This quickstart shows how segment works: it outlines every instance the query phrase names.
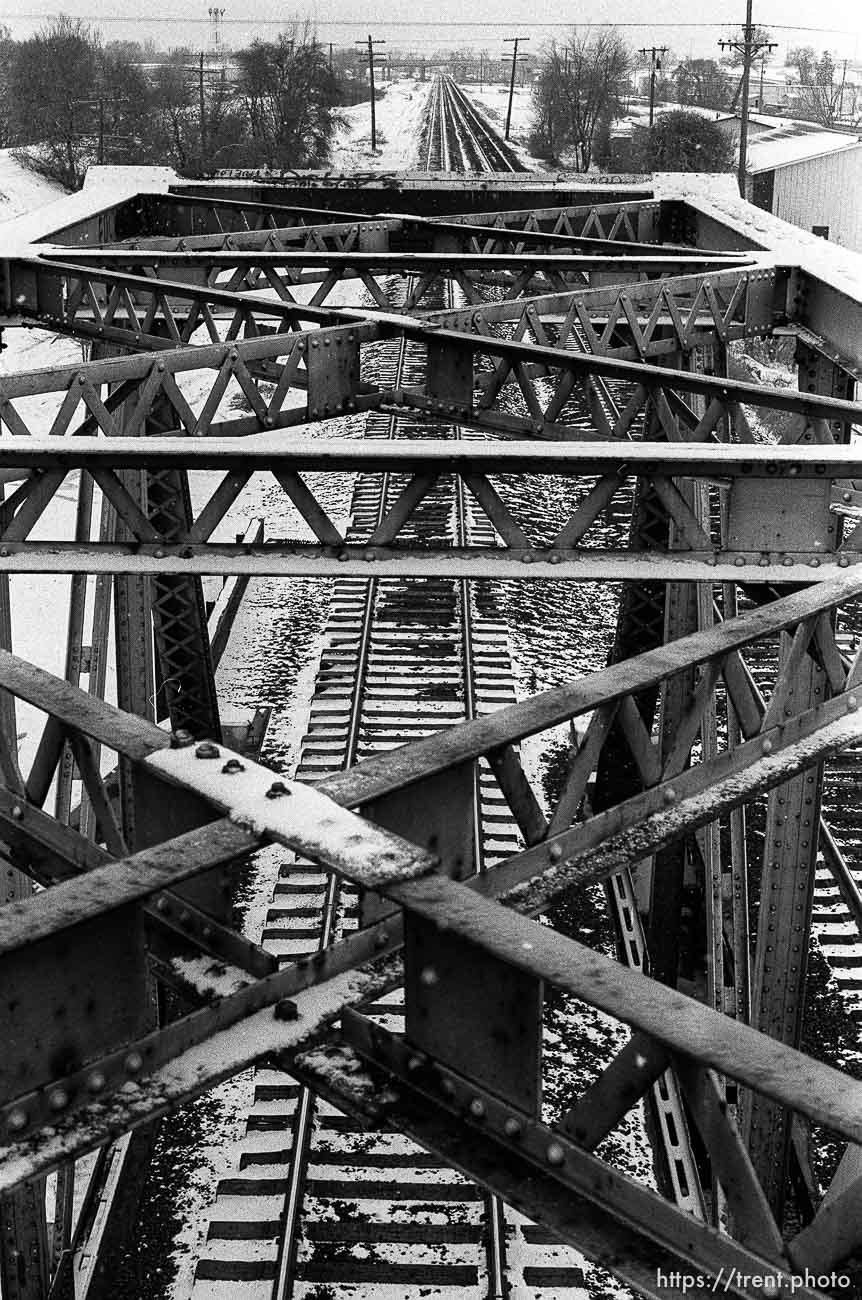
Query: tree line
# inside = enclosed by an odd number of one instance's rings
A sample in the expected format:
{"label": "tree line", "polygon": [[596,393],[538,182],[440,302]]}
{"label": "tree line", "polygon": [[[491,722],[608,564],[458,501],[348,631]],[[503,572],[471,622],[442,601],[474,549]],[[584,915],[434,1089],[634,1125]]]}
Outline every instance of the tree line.
{"label": "tree line", "polygon": [[332,60],[309,24],[296,24],[271,41],[258,40],[232,55],[229,64],[214,65],[190,49],[177,49],[164,54],[126,42],[103,43],[99,32],[81,21],[62,16],[25,41],[15,42],[0,28],[0,147],[13,148],[22,162],[72,189],[79,188],[92,163],[159,164],[198,174],[225,167],[307,168],[326,163],[335,133],[344,122],[340,107],[368,93],[344,56]]}
{"label": "tree line", "polygon": [[[638,65],[637,57],[616,32],[607,28],[584,35],[574,32],[566,46],[551,45],[542,60],[533,85],[533,118],[529,146],[537,156],[565,164],[585,173],[594,164],[605,171],[616,164],[611,145],[611,122],[624,116],[633,90],[633,75]],[[672,170],[723,171],[732,168],[732,147],[713,123],[691,113],[677,111],[659,116],[651,130],[638,130],[626,161],[628,171]]]}
{"label": "tree line", "polygon": [[[650,66],[647,58],[631,50],[617,32],[608,28],[583,35],[575,30],[566,44],[550,44],[539,63],[532,87],[533,109],[529,147],[537,156],[584,172],[594,165],[607,170],[618,162],[611,147],[611,123],[625,115],[633,90],[635,72]],[[733,168],[732,146],[711,121],[687,108],[731,112],[739,106],[742,70],[733,66],[733,56],[718,60],[701,58],[677,59],[667,50],[656,68],[655,101],[678,105],[669,113],[660,113],[651,130],[636,127],[626,161],[628,171],[675,170],[721,171]],[[791,49],[787,58],[796,115],[825,126],[858,120],[855,89],[846,84],[846,64],[841,76],[830,53],[819,55],[810,47]],[[752,71],[752,94],[758,96],[758,72],[765,73],[766,52]]]}

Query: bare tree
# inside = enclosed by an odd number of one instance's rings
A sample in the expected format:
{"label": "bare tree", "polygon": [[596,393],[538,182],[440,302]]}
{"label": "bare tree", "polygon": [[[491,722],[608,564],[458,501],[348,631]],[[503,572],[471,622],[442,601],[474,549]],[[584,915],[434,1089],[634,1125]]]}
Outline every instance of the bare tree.
{"label": "bare tree", "polygon": [[720,109],[724,109],[730,106],[733,96],[733,83],[731,78],[715,59],[689,59],[680,61],[673,73],[676,97],[681,105]]}
{"label": "bare tree", "polygon": [[0,24],[0,147],[7,147],[15,142],[14,114],[10,92],[10,83],[16,47],[12,40],[10,31],[7,26]]}
{"label": "bare tree", "polygon": [[338,99],[338,83],[310,26],[307,22],[289,35],[281,33],[275,42],[257,41],[236,56],[239,67],[239,92],[243,101],[251,135],[250,152],[254,160],[275,168],[314,166],[327,158],[334,132],[342,120],[336,110]]}
{"label": "bare tree", "polygon": [[573,151],[576,170],[584,172],[590,168],[598,123],[608,120],[619,112],[620,99],[625,88],[632,64],[630,51],[614,31],[603,29],[585,36],[572,32],[568,45],[560,49],[553,45],[541,63],[534,93],[534,140],[544,140],[551,152],[559,154],[565,150]]}
{"label": "bare tree", "polygon": [[786,64],[796,71],[799,100],[798,107],[801,116],[830,128],[840,122],[857,126],[862,120],[862,115],[855,86],[849,88],[846,83],[846,61],[840,74],[837,69],[830,51],[823,51],[819,58],[812,47],[798,47],[789,51]]}
{"label": "bare tree", "polygon": [[20,153],[21,160],[73,189],[80,186],[94,151],[92,102],[98,83],[100,63],[99,36],[81,21],[61,16],[16,48],[11,70],[10,86],[15,136],[27,148]]}

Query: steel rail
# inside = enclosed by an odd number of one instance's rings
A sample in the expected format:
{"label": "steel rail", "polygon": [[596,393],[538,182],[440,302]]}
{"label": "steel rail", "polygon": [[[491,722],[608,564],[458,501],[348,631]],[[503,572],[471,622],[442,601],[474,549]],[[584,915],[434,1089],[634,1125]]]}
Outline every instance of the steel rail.
{"label": "steel rail", "polygon": [[[282,1219],[276,1272],[272,1292],[272,1300],[290,1300],[293,1293],[299,1227],[305,1188],[306,1173],[315,1115],[315,1093],[307,1086],[301,1084],[294,1123],[290,1175]],[[371,649],[374,614],[380,579],[373,578],[366,583],[356,668],[347,726],[343,769],[349,769],[357,760]],[[332,945],[341,889],[337,873],[329,872],[322,910],[322,923],[317,951],[323,951]],[[392,473],[387,470],[382,473],[376,523],[378,527],[384,518]],[[397,342],[396,383],[402,382],[408,341],[403,337]],[[397,417],[393,415],[388,418],[388,438],[394,437]]]}
{"label": "steel rail", "polygon": [[[508,157],[505,149],[494,137],[492,129],[486,125],[463,91],[450,76],[444,76],[443,80],[450,105],[454,107],[463,127],[479,158],[488,164],[485,170],[492,172],[500,171],[513,173],[519,170]],[[493,165],[495,161],[504,164],[500,167]]]}

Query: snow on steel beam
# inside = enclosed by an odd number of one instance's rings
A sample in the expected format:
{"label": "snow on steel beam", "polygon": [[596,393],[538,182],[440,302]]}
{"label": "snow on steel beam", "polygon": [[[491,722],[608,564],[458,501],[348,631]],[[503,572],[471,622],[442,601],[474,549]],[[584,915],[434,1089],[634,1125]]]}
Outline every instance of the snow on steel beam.
{"label": "snow on steel beam", "polygon": [[[154,435],[143,444],[137,437],[76,437],[60,441],[53,437],[4,437],[0,444],[0,463],[5,468],[73,471],[81,467],[219,469],[259,472],[274,467],[295,471],[433,473],[497,473],[563,474],[591,477],[615,474],[624,479],[650,475],[700,478],[727,486],[736,478],[799,481],[862,477],[862,448],[857,444],[804,445],[768,443],[643,442],[613,443],[596,439],[574,443],[507,440],[494,443],[455,441],[427,438],[399,441],[380,438],[346,442],[339,438],[322,438],[309,442],[273,436],[239,443],[231,438],[183,439]],[[858,420],[862,422],[862,403],[851,403]],[[108,368],[114,360],[97,363]],[[141,358],[150,367],[151,358]]]}

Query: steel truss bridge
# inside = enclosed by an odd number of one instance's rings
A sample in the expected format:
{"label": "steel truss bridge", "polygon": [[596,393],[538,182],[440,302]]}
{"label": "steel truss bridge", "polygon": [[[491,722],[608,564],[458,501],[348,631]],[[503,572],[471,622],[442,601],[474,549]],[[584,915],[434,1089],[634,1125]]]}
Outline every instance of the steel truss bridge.
{"label": "steel truss bridge", "polygon": [[[90,360],[0,379],[0,595],[1,829],[8,899],[0,911],[2,1295],[27,1300],[72,1296],[74,1162],[258,1061],[280,1069],[370,1127],[401,1131],[649,1296],[682,1296],[691,1273],[735,1296],[830,1294],[825,1275],[849,1271],[862,1246],[862,1083],[799,1050],[817,850],[824,843],[851,925],[862,924],[862,898],[820,811],[825,760],[862,739],[862,658],[840,628],[862,591],[862,453],[855,439],[862,311],[849,257],[732,199],[665,188],[574,185],[536,176],[437,185],[431,177],[226,179],[194,184],[118,176],[113,191],[84,191],[42,222],[10,228],[0,292],[3,328],[34,327],[84,341]],[[613,657],[605,669],[307,783],[276,777],[222,731],[213,672],[224,642],[203,602],[202,575],[223,576],[234,604],[253,575],[376,576],[619,581],[623,584]],[[310,958],[280,964],[229,926],[231,877],[239,860],[273,841],[361,890],[363,926]],[[595,1155],[598,1145],[669,1070],[683,1096],[706,1213],[696,1216]],[[550,984],[629,1026],[630,1040],[552,1128],[541,1119],[541,1002]],[[625,881],[646,879],[647,964],[637,969],[609,960],[536,919],[558,898],[589,883]],[[14,655],[9,575],[72,575],[65,678]],[[450,808],[484,761],[522,832],[519,850],[480,874],[456,850]],[[309,474],[396,474],[402,484],[365,538],[349,537],[320,500]],[[212,538],[257,474],[268,474],[306,522],[310,539]],[[498,491],[495,476],[552,475],[578,486],[577,504],[561,529],[541,536]],[[409,530],[417,508],[447,475],[491,525],[484,534],[422,545]],[[577,738],[561,791],[548,811],[521,764],[518,742],[563,724]],[[728,377],[731,344],[794,336],[799,390]],[[356,412],[478,432],[470,439],[301,436]],[[695,862],[704,884],[698,957],[707,971],[702,1000],[678,989],[685,876]],[[187,976],[179,1013],[152,995],[177,952],[219,959],[232,990],[217,999]],[[833,1132],[846,1149],[824,1197],[809,1174],[805,1136],[813,1124]],[[421,375],[387,379],[368,360],[387,341],[405,341],[422,360]],[[16,701],[39,708],[45,721],[29,771],[18,767]],[[383,1031],[360,1008],[404,985],[406,1034]],[[762,862],[746,854],[745,809],[766,802]],[[612,503],[630,517],[629,545],[610,547],[598,525]],[[104,659],[113,597],[118,703],[105,700]],[[72,475],[80,496],[73,529],[51,505]],[[46,1234],[44,1176],[58,1170],[54,1232]],[[97,575],[94,632],[85,637],[87,575]],[[766,688],[748,661],[761,648],[773,668]],[[189,474],[210,471],[206,500],[192,499]],[[441,310],[432,290],[449,283],[460,306]],[[590,412],[591,429],[571,417],[575,398]],[[759,421],[765,411],[781,436],[766,442]],[[760,897],[749,934],[748,884]]]}

